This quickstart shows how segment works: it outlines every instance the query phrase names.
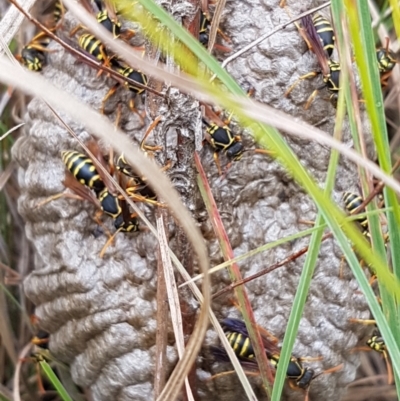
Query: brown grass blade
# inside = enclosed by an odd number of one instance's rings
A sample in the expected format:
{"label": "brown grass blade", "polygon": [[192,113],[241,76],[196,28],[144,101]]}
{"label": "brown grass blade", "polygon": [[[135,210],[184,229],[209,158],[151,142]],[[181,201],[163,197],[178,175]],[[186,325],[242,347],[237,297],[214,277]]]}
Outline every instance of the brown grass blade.
{"label": "brown grass blade", "polygon": [[[248,329],[250,338],[253,345],[257,361],[260,369],[260,373],[267,391],[271,383],[273,383],[273,378],[270,366],[263,346],[261,337],[257,329],[257,326],[248,296],[244,287],[236,287],[235,292],[242,313]],[[234,255],[225,229],[223,224],[216,204],[199,156],[195,152],[195,161],[196,167],[199,173],[199,181],[200,191],[202,195],[215,233],[217,237],[225,260],[233,259]],[[232,280],[236,282],[242,280],[242,277],[238,265],[235,263],[228,269]]]}

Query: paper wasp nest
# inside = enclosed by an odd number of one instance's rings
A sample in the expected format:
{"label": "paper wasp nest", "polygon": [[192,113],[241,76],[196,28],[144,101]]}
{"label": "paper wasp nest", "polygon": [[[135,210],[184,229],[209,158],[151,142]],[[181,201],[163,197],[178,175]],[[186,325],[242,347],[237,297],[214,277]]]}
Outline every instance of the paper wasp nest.
{"label": "paper wasp nest", "polygon": [[[25,292],[35,304],[43,328],[51,333],[50,348],[56,357],[71,364],[73,378],[77,384],[91,387],[94,401],[113,400],[152,400],[156,323],[156,241],[148,231],[135,234],[119,234],[103,259],[98,256],[107,238],[92,218],[96,210],[89,202],[62,198],[35,209],[40,201],[63,190],[64,168],[60,155],[61,150],[80,148],[40,100],[34,98],[28,108],[28,130],[14,147],[14,155],[20,165],[21,197],[18,206],[26,221],[26,230],[37,251],[35,269],[25,280]],[[317,214],[314,204],[277,162],[267,156],[247,151],[241,161],[234,163],[223,180],[218,175],[210,147],[206,145],[201,156],[235,255],[239,255],[265,244],[307,228],[300,220],[314,220]],[[368,316],[367,306],[349,269],[345,266],[343,279],[339,278],[340,250],[330,238],[322,244],[317,267],[295,345],[294,354],[299,357],[320,357],[320,361],[304,361],[304,365],[315,369],[316,373],[343,363],[341,371],[320,376],[311,385],[310,400],[339,400],[354,377],[359,356],[351,351],[365,334],[365,328],[349,323],[348,319]],[[244,86],[253,85],[257,100],[311,123],[332,134],[335,110],[327,100],[328,94],[323,89],[308,111],[302,109],[310,93],[323,83],[320,77],[299,83],[288,99],[283,97],[284,92],[299,76],[319,68],[314,54],[310,52],[294,26],[290,25],[231,63],[227,70]],[[258,324],[282,340],[304,261],[302,257],[285,266],[246,285]],[[275,0],[228,1],[220,27],[232,41],[229,45],[233,53],[289,18]],[[98,109],[105,94],[114,82],[104,77],[96,78],[96,72],[53,43],[50,47],[59,51],[48,54],[48,64],[42,74],[54,84]],[[246,400],[237,378],[232,375],[205,382],[212,373],[231,369],[229,364],[215,363],[207,353],[198,362],[200,400]],[[173,98],[162,110],[164,135],[186,135],[189,141],[200,133],[201,118],[196,102],[172,91]],[[325,180],[330,150],[309,141],[288,137],[288,142],[303,164],[322,187]],[[309,239],[301,239],[270,250],[239,263],[243,276],[247,276],[271,265],[306,246]],[[106,106],[111,118],[115,120],[117,100],[122,106],[121,128],[139,141],[145,131],[138,117],[126,108],[131,93],[120,88]],[[222,259],[202,204],[185,200],[190,206],[208,241],[211,266],[220,263]],[[343,191],[357,189],[357,170],[350,162],[341,158],[333,198],[338,204]],[[187,167],[180,165],[170,143],[169,153],[175,164],[168,173],[175,184],[187,178],[189,191],[197,191],[188,171],[193,171],[193,160],[187,157]],[[239,316],[228,297],[215,299],[213,306],[219,318]],[[287,1],[292,16],[317,5],[323,1],[302,1],[300,6],[295,2]],[[83,141],[89,140],[89,134],[69,116],[61,115]],[[225,273],[213,276],[213,291],[223,288],[230,281]],[[286,388],[283,400],[304,399],[304,393]],[[211,328],[207,335],[205,347],[219,343]],[[172,340],[167,350],[170,368],[176,359]],[[75,25],[67,13],[63,29],[64,35]],[[254,147],[248,133],[244,131],[243,140],[247,148]],[[102,221],[113,231],[112,220],[105,216]],[[350,141],[347,127],[344,131],[344,141]],[[267,397],[258,389],[259,400]],[[147,207],[148,216],[152,217],[152,209]],[[174,230],[170,246],[174,246]],[[241,131],[234,124],[234,133]]]}

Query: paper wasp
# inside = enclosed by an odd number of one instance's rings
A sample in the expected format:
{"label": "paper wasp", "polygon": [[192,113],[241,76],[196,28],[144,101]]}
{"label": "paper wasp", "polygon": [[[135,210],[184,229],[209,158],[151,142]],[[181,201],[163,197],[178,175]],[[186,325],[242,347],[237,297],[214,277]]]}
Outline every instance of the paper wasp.
{"label": "paper wasp", "polygon": [[55,2],[53,14],[54,22],[57,24],[61,21],[65,13],[65,8],[61,0],[58,0]]}
{"label": "paper wasp", "polygon": [[69,368],[54,357],[48,348],[49,338],[49,334],[43,330],[39,330],[35,336],[30,340],[33,347],[31,351],[30,357],[20,360],[33,362],[36,371],[38,392],[40,397],[35,397],[35,399],[46,400],[60,399],[57,397],[61,388],[65,393],[69,392],[70,396],[68,399],[79,399],[74,397],[76,394],[80,400],[82,395],[81,390],[72,386],[68,385],[68,390],[64,387],[63,382],[64,374]]}
{"label": "paper wasp", "polygon": [[[258,367],[257,362],[254,355],[254,351],[249,339],[248,331],[244,322],[237,319],[228,318],[222,321],[221,325],[226,335],[228,340],[240,362],[243,367],[251,372],[258,372]],[[286,375],[289,382],[295,388],[305,389],[307,401],[309,388],[312,381],[321,374],[333,372],[338,370],[338,366],[327,371],[315,374],[314,370],[307,367],[303,367],[301,359],[291,356],[288,366]],[[275,339],[264,330],[260,328],[260,333],[267,357],[273,367],[277,368],[280,358],[280,350]],[[216,359],[224,362],[228,362],[229,358],[224,348],[220,347],[213,347],[212,350]]]}
{"label": "paper wasp", "polygon": [[31,343],[33,347],[29,358],[23,360],[29,361],[30,360],[34,362],[37,376],[37,381],[38,389],[40,394],[45,394],[46,392],[43,382],[42,376],[40,368],[40,362],[49,360],[50,353],[48,349],[49,337],[49,333],[42,330],[39,330],[37,334],[31,339]]}
{"label": "paper wasp", "polygon": [[[345,205],[346,209],[350,215],[353,215],[355,210],[359,208],[363,202],[363,200],[361,196],[357,194],[350,192],[344,192],[342,198]],[[369,238],[370,236],[367,217],[360,217],[355,220],[361,225],[363,235],[364,235]],[[366,210],[361,210],[360,213],[362,213]]]}
{"label": "paper wasp", "polygon": [[[358,211],[359,207],[364,203],[364,199],[358,194],[347,191],[343,193],[342,198],[345,205],[346,210],[348,211],[349,215],[354,215],[357,209],[357,213],[365,213],[365,207]],[[361,226],[363,235],[369,239],[370,237],[368,222],[367,216],[363,217],[359,217],[355,219]],[[384,202],[382,194],[378,194],[379,204],[378,203],[379,208],[384,207]],[[388,239],[386,234],[385,236],[385,241]]]}
{"label": "paper wasp", "polygon": [[[143,85],[147,85],[148,81],[147,76],[140,71],[135,70],[128,66],[124,66],[115,61],[113,63],[113,69],[120,74],[125,77],[130,79]],[[135,101],[136,95],[143,93],[145,89],[134,85],[125,81],[123,84],[124,87],[133,93],[133,97],[129,100],[129,107],[132,111],[137,113],[135,106]],[[121,84],[118,81],[108,92],[105,96],[102,101],[102,105],[101,112],[104,113],[105,105],[107,101],[116,91]]]}
{"label": "paper wasp", "polygon": [[29,366],[34,365],[37,382],[37,388],[39,393],[43,395],[47,392],[44,385],[42,376],[41,367],[41,362],[48,362],[52,360],[51,354],[48,348],[49,342],[49,333],[38,328],[38,323],[39,321],[36,315],[31,315],[30,319],[32,326],[31,325],[32,330],[35,334],[30,340],[30,352],[29,356],[20,359],[20,363],[29,362]]}
{"label": "paper wasp", "polygon": [[389,48],[389,37],[386,40],[386,46],[383,48],[377,48],[376,52],[378,67],[380,75],[381,85],[383,88],[387,86],[389,78],[391,74],[393,69],[398,61],[396,60],[395,55]]}
{"label": "paper wasp", "polygon": [[147,201],[157,201],[157,196],[154,191],[150,188],[143,178],[136,174],[126,160],[124,154],[121,154],[117,160],[116,168],[123,174],[131,178],[131,181],[127,187],[128,194],[134,195],[139,195]]}
{"label": "paper wasp", "polygon": [[[117,191],[112,181],[105,175],[101,169],[97,169],[92,159],[81,153],[74,151],[62,151],[62,157],[68,171],[76,183],[84,186],[84,190],[77,188],[75,184],[71,189],[84,198],[97,204],[93,197],[98,201],[103,212],[114,219],[114,225],[118,231],[136,231],[139,229],[137,220],[134,215],[131,216],[123,210],[128,207],[124,201],[120,200],[117,195]],[[98,162],[109,172],[109,168],[98,146],[94,141],[90,141],[88,146]],[[90,191],[86,191],[86,187],[96,193],[94,194]],[[71,187],[71,181],[68,181],[68,186]]]}
{"label": "paper wasp", "polygon": [[[88,32],[84,26],[79,25],[70,32],[70,36],[73,36],[78,30],[83,29],[87,31],[78,37],[78,43],[81,48],[109,67],[111,58],[108,54],[106,48],[103,43],[92,34]],[[113,6],[107,2],[104,1],[100,2],[96,2],[96,6],[100,7],[96,16],[97,22],[110,32],[113,34],[114,39],[121,37],[121,24],[118,20]],[[133,31],[127,30],[125,32],[127,40],[134,35]],[[94,11],[92,6],[86,4],[86,8],[90,11]]]}
{"label": "paper wasp", "polygon": [[[209,33],[211,25],[211,20],[209,16],[208,11],[201,11],[200,18],[199,39],[199,41],[203,46],[208,47],[209,39]],[[219,44],[215,44],[214,47],[215,48],[221,51],[229,52],[232,50],[229,48]],[[230,42],[230,39],[223,33],[221,29],[218,29],[217,32],[220,36],[222,36],[225,41]]]}
{"label": "paper wasp", "polygon": [[104,45],[93,35],[89,33],[84,33],[79,37],[78,42],[79,46],[88,53],[95,57],[99,61],[103,62],[107,67],[109,64],[109,58]]}
{"label": "paper wasp", "polygon": [[385,359],[386,364],[388,373],[388,384],[391,384],[393,381],[393,375],[392,368],[390,363],[388,351],[385,343],[383,338],[378,331],[379,330],[375,330],[375,331],[371,337],[366,342],[367,346],[373,350],[382,354],[384,359]]}
{"label": "paper wasp", "polygon": [[22,48],[21,55],[15,56],[19,61],[31,71],[41,71],[46,64],[46,57],[45,53],[51,51],[46,48],[50,44],[50,39],[45,32],[39,32],[30,42]]}
{"label": "paper wasp", "polygon": [[243,155],[244,149],[243,143],[240,135],[234,135],[229,126],[232,117],[232,113],[228,119],[224,122],[213,112],[209,106],[205,105],[205,114],[207,118],[203,118],[203,123],[207,126],[205,138],[215,151],[213,156],[220,175],[222,175],[222,171],[218,155],[222,150],[231,161],[237,161],[241,159]]}
{"label": "paper wasp", "polygon": [[323,78],[324,85],[321,87],[316,89],[309,97],[304,109],[308,109],[318,93],[319,90],[325,87],[331,92],[330,101],[335,105],[339,88],[340,68],[339,64],[329,59],[328,52],[330,48],[329,46],[326,51],[323,46],[324,40],[317,31],[317,29],[311,17],[308,15],[301,19],[302,28],[300,28],[300,32],[311,50],[315,53],[319,64],[321,68],[321,72],[311,72],[298,78],[292,86],[284,93],[287,97],[290,93],[299,82],[305,79],[314,77],[321,73]]}
{"label": "paper wasp", "polygon": [[[117,160],[116,167],[119,172],[127,178],[125,181],[124,186],[128,195],[135,201],[151,204],[163,207],[164,205],[157,201],[157,196],[150,186],[147,183],[146,177],[137,174],[125,158],[124,154],[121,154]],[[157,117],[148,128],[140,144],[140,148],[147,157],[152,157],[152,152],[162,149],[158,146],[150,146],[146,144],[146,140],[154,128],[160,121],[160,117]],[[169,169],[172,163],[168,162],[165,166],[162,167],[161,171],[165,171]]]}
{"label": "paper wasp", "polygon": [[210,19],[209,18],[205,12],[201,12],[200,17],[199,42],[204,46],[207,47],[209,39],[209,30],[211,23]]}
{"label": "paper wasp", "polygon": [[63,161],[70,173],[75,177],[77,181],[93,190],[98,194],[106,187],[98,172],[93,162],[89,157],[82,153],[75,151],[70,150],[68,151],[62,151],[61,153]]}
{"label": "paper wasp", "polygon": [[386,345],[382,337],[379,333],[380,332],[376,332],[367,340],[366,344],[372,349],[383,354],[386,358],[387,356],[387,350]]}
{"label": "paper wasp", "polygon": [[[117,16],[114,6],[107,1],[96,1],[95,3],[97,10],[92,5],[85,2],[85,8],[90,12],[96,12],[96,18],[97,22],[101,25],[111,33],[112,33],[114,39],[121,37],[128,40],[135,34],[134,31],[127,29],[122,32],[122,26]],[[87,30],[84,26],[79,25],[70,31],[70,36],[73,36],[78,30],[82,29]]]}
{"label": "paper wasp", "polygon": [[[391,384],[393,381],[393,374],[388,352],[386,345],[383,338],[377,328],[376,326],[375,329],[370,337],[367,339],[366,344],[370,350],[377,351],[375,352],[381,353],[385,361],[388,373],[388,384]],[[349,320],[356,323],[360,323],[366,325],[372,324],[377,325],[375,320],[368,320],[350,318]],[[356,348],[356,350],[364,350],[361,346],[360,348]]]}
{"label": "paper wasp", "polygon": [[[84,154],[73,150],[63,151],[62,158],[67,170],[63,183],[65,187],[71,190],[74,194],[70,194],[63,192],[53,196],[38,204],[36,207],[40,207],[49,202],[64,196],[74,198],[87,200],[96,206],[102,213],[106,214],[112,218],[114,222],[114,227],[118,230],[110,237],[100,254],[102,258],[107,247],[111,242],[119,231],[132,232],[139,230],[139,224],[135,214],[131,214],[125,200],[121,200],[117,195],[117,191],[111,179],[98,166],[103,166],[110,174],[112,172],[105,160],[97,143],[92,140],[87,145],[91,153],[95,156],[96,162],[92,159]],[[98,213],[96,213],[95,219],[98,224],[102,225],[98,218]]]}

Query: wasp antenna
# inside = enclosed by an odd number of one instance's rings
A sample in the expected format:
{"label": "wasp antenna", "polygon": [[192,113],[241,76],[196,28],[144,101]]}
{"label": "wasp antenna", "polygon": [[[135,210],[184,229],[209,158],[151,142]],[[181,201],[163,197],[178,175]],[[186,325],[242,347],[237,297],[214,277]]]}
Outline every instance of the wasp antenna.
{"label": "wasp antenna", "polygon": [[386,43],[385,47],[386,55],[389,53],[389,43],[390,41],[389,37],[386,37]]}

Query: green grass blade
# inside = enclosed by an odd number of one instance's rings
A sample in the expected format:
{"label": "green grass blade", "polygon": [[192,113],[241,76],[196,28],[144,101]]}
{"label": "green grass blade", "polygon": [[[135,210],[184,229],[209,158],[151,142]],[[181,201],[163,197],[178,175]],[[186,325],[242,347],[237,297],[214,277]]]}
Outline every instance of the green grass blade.
{"label": "green grass blade", "polygon": [[40,361],[39,363],[41,368],[45,374],[48,379],[54,387],[63,401],[73,401],[58,378],[49,364],[45,361]]}
{"label": "green grass blade", "polygon": [[390,6],[392,10],[392,15],[395,29],[397,37],[398,39],[400,36],[400,9],[398,1],[394,0],[390,0]]}
{"label": "green grass blade", "polygon": [[[247,293],[245,286],[239,286],[235,288],[235,294],[248,331],[249,337],[254,349],[255,356],[259,365],[261,378],[268,397],[271,393],[271,385],[273,378],[271,368],[267,359],[261,338],[258,332],[255,319]],[[196,167],[198,171],[198,185],[216,236],[219,242],[221,251],[225,260],[229,260],[233,259],[234,255],[226,232],[205,173],[198,155],[196,153],[195,158]],[[232,282],[236,282],[242,280],[242,276],[238,265],[234,263],[228,269]],[[248,382],[247,379],[245,384],[242,380],[242,384],[248,395],[250,395],[245,386]]]}
{"label": "green grass blade", "polygon": [[[299,282],[298,288],[296,292],[284,337],[280,359],[276,375],[271,401],[280,401],[283,387],[286,377],[286,373],[300,322],[304,309],[312,278],[314,273],[324,231],[323,226],[325,222],[321,212],[317,216],[315,225],[320,228],[313,233],[310,241],[309,248],[302,273]],[[335,179],[339,158],[339,153],[333,150],[330,159],[325,187],[325,193],[329,195],[334,187]],[[338,106],[338,110],[335,127],[335,137],[339,137],[342,130],[345,112],[344,95],[342,91],[339,95]]]}
{"label": "green grass blade", "polygon": [[[365,99],[367,112],[370,120],[374,142],[376,147],[380,166],[385,172],[390,173],[392,168],[389,143],[383,106],[383,100],[379,74],[373,33],[371,26],[368,4],[360,0],[355,3],[347,0],[346,4],[349,18],[349,25],[362,85],[363,95]],[[400,297],[387,291],[387,288],[378,280],[382,304],[382,308],[387,321],[382,321],[378,326],[392,357],[393,364],[398,366],[398,361],[394,361],[393,352],[399,352],[400,336],[399,307],[398,303]],[[384,192],[385,198],[385,204],[391,209],[387,213],[390,243],[392,254],[393,269],[395,276],[399,279],[400,269],[400,236],[398,229],[400,222],[400,210],[395,193],[390,188],[385,188]],[[385,256],[385,248],[383,243],[379,219],[371,215],[368,219],[374,248],[381,255]],[[398,367],[394,368],[397,385],[397,393],[400,398],[400,383],[398,373]],[[392,342],[392,336],[390,340],[390,346],[382,330],[391,334],[396,341]],[[373,210],[376,206],[370,205],[367,210]],[[396,11],[393,9],[395,23],[396,27]]]}

